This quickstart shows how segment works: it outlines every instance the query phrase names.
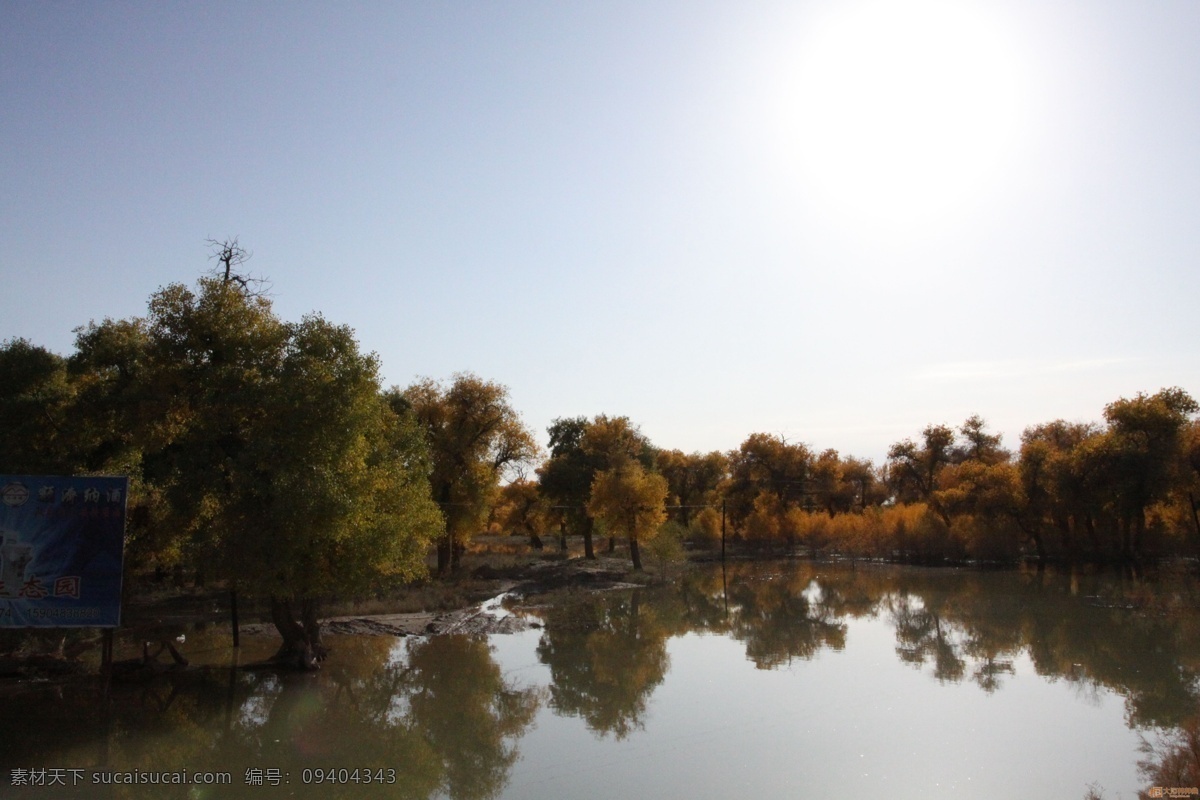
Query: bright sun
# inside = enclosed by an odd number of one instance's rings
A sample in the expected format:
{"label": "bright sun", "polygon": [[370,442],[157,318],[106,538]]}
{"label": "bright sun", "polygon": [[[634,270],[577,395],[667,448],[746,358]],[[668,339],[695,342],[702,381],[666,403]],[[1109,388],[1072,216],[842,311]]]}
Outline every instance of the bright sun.
{"label": "bright sun", "polygon": [[966,2],[875,2],[843,8],[814,31],[801,57],[796,110],[802,172],[808,187],[858,221],[897,227],[917,226],[949,213],[965,201],[988,190],[1004,166],[1021,126],[1021,63],[996,25]]}

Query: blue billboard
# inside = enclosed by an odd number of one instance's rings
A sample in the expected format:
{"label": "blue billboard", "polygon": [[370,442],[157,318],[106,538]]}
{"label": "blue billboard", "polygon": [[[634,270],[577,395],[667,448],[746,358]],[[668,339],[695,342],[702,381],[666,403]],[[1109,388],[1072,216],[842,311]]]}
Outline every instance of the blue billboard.
{"label": "blue billboard", "polygon": [[128,478],[0,475],[0,627],[116,627],[120,623],[122,570]]}

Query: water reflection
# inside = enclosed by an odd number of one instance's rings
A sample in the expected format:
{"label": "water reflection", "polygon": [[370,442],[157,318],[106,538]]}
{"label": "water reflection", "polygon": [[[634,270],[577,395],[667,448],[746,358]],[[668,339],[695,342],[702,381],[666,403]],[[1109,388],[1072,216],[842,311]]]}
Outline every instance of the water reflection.
{"label": "water reflection", "polygon": [[593,732],[622,739],[642,727],[648,698],[665,677],[669,666],[666,642],[671,631],[665,623],[665,610],[670,608],[670,594],[663,592],[653,595],[656,602],[644,603],[642,589],[626,593],[568,597],[550,607],[545,614],[545,630],[537,649],[538,657],[551,671],[550,703],[559,714],[581,717]]}
{"label": "water reflection", "polygon": [[771,669],[789,663],[794,659],[810,659],[822,649],[842,650],[845,646],[846,626],[835,611],[824,603],[824,592],[810,575],[794,571],[762,580],[741,580],[732,587],[729,594],[730,612],[729,631],[734,638],[745,643],[747,657],[760,669]]}
{"label": "water reflection", "polygon": [[[486,639],[454,636],[425,638],[343,637],[334,640],[335,654],[320,674],[297,676],[217,669],[182,673],[148,684],[102,686],[98,681],[0,687],[0,784],[7,784],[12,769],[49,768],[230,772],[233,784],[221,787],[4,787],[8,797],[447,797],[473,800],[500,796],[521,766],[521,748],[539,715],[581,720],[597,746],[634,747],[661,734],[652,722],[655,697],[672,679],[671,641],[686,634],[708,634],[687,652],[709,655],[735,646],[749,668],[731,679],[749,685],[755,676],[803,666],[829,652],[862,680],[898,683],[889,673],[919,674],[932,691],[959,686],[1003,700],[1007,688],[1032,678],[1065,685],[1086,701],[1114,691],[1123,699],[1126,725],[1148,733],[1176,731],[1146,756],[1142,774],[1149,780],[1182,773],[1199,737],[1196,726],[1177,728],[1200,707],[1199,595],[1188,579],[1147,580],[1091,574],[989,573],[801,563],[741,564],[690,572],[675,586],[603,593],[565,593],[537,600],[544,627],[527,646],[546,678],[531,687],[513,678]],[[394,785],[305,784],[302,771],[322,767],[395,771]],[[870,669],[844,656],[864,630],[881,631],[885,663]],[[797,683],[819,695],[844,690],[814,679]],[[837,733],[834,721],[813,716],[811,725],[823,735]],[[258,770],[267,787],[247,785],[248,770]],[[896,723],[863,717],[863,729]],[[213,647],[199,636],[184,647]],[[857,697],[872,695],[870,688],[857,683]],[[282,784],[275,793],[268,787],[273,776]],[[816,702],[797,695],[810,711]]]}
{"label": "water reflection", "polygon": [[1128,580],[1105,574],[1065,574],[906,569],[802,563],[788,565],[741,564],[729,566],[726,613],[720,570],[687,576],[674,601],[683,603],[685,630],[727,633],[745,644],[746,657],[759,668],[775,668],[796,659],[810,659],[823,650],[839,651],[846,646],[846,621],[860,617],[883,618],[893,627],[897,659],[946,684],[970,680],[987,692],[1000,691],[1018,656],[1027,655],[1044,678],[1112,689],[1127,698],[1127,723],[1137,727],[1178,725],[1200,701],[1200,643],[1197,613],[1200,599],[1190,579]]}
{"label": "water reflection", "polygon": [[[386,637],[341,638],[335,642],[335,656],[319,676],[219,671],[180,673],[146,685],[103,687],[97,682],[25,691],[18,701],[0,704],[0,729],[24,733],[3,748],[0,763],[7,784],[13,769],[64,768],[83,769],[85,784],[99,771],[231,772],[231,784],[219,787],[104,786],[111,797],[191,797],[260,796],[273,785],[287,786],[287,796],[358,797],[380,792],[394,798],[428,798],[441,793],[466,800],[494,797],[501,791],[518,756],[516,744],[538,711],[540,691],[516,686],[502,674],[485,639],[447,636],[402,642]],[[358,781],[316,784],[303,771],[329,767],[359,771]],[[65,787],[29,787],[29,796],[98,796],[94,787],[74,786],[68,774]],[[375,791],[362,782],[369,772]]]}

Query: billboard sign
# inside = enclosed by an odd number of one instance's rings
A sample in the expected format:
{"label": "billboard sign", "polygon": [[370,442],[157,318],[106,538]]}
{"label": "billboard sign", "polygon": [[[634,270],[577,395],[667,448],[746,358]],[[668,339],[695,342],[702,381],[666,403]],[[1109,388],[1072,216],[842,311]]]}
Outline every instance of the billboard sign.
{"label": "billboard sign", "polygon": [[122,567],[128,478],[0,475],[0,627],[117,627],[120,621]]}

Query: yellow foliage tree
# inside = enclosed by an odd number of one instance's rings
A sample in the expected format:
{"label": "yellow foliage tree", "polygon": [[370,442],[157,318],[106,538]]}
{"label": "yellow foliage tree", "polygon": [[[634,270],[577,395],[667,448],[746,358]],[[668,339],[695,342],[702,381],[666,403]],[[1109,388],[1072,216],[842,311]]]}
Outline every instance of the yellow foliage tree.
{"label": "yellow foliage tree", "polygon": [[588,511],[592,517],[601,519],[610,530],[627,537],[634,568],[641,571],[642,567],[638,546],[639,541],[646,541],[653,537],[666,518],[665,502],[668,492],[667,480],[656,473],[647,472],[637,461],[628,461],[623,465],[598,473],[592,485]]}

